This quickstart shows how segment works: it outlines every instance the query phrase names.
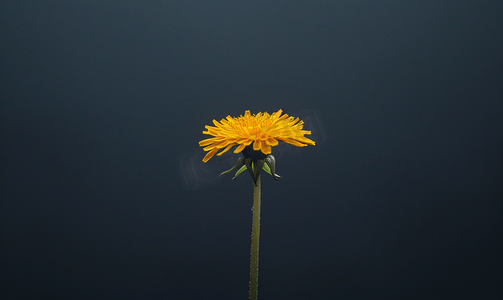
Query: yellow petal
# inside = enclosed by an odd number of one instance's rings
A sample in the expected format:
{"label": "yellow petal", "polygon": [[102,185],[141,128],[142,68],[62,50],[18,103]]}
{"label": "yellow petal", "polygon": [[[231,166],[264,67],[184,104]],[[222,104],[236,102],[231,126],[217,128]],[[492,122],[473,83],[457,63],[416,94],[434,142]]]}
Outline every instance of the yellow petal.
{"label": "yellow petal", "polygon": [[262,153],[266,154],[270,154],[272,152],[271,150],[271,146],[266,143],[262,143],[262,145],[261,149]]}
{"label": "yellow petal", "polygon": [[206,146],[213,143],[214,142],[214,138],[208,138],[210,139],[206,139],[199,142],[199,146]]}
{"label": "yellow petal", "polygon": [[240,144],[234,151],[234,153],[239,153],[247,146],[244,144]]}
{"label": "yellow petal", "polygon": [[216,148],[218,149],[216,145],[215,144],[211,144],[213,145],[210,145],[206,147],[203,148],[204,151],[209,151]]}
{"label": "yellow petal", "polygon": [[236,144],[228,144],[230,145],[226,146],[227,147],[216,155],[219,156],[220,156],[229,150],[230,150],[231,147],[235,145]]}
{"label": "yellow petal", "polygon": [[253,150],[255,151],[259,151],[261,148],[261,144],[262,146],[261,140],[255,140],[255,142],[253,144]]}
{"label": "yellow petal", "polygon": [[271,146],[277,146],[279,142],[274,138],[273,137],[269,137],[268,139],[267,137],[266,143]]}
{"label": "yellow petal", "polygon": [[296,141],[297,140],[300,142],[304,143],[315,146],[315,142],[311,140],[310,139],[303,136],[299,136],[301,137],[296,137]]}
{"label": "yellow petal", "polygon": [[214,148],[216,149],[214,149],[207,153],[203,159],[204,164],[205,163],[215,155],[218,150],[219,149]]}
{"label": "yellow petal", "polygon": [[302,147],[306,146],[306,145],[295,140],[291,139],[284,139],[283,141],[290,144],[298,147]]}

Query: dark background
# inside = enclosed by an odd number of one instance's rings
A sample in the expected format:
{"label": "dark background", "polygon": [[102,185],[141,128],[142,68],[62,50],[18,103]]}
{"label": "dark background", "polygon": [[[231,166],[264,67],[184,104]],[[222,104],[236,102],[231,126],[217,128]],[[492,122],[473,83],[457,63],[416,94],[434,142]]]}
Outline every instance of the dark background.
{"label": "dark background", "polygon": [[1,58],[0,299],[247,299],[252,195],[252,181],[246,173],[233,182],[230,175],[218,179],[215,174],[232,166],[238,156],[232,153],[202,165],[203,150],[197,145],[205,125],[230,115],[281,110],[304,119],[318,145],[300,148],[283,145],[274,150],[280,182],[263,175],[259,299],[497,299],[503,295],[502,225],[503,171],[503,1],[292,1],[1,1]]}

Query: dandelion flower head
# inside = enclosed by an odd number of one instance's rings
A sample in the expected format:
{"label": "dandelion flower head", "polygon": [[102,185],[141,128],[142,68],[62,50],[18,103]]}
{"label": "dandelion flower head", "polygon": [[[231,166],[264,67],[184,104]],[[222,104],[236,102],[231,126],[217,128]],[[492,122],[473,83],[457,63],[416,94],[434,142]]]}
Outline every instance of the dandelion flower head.
{"label": "dandelion flower head", "polygon": [[[200,141],[198,145],[202,146],[204,151],[209,151],[203,159],[205,163],[215,155],[219,156],[228,151],[234,146],[237,146],[233,153],[238,153],[253,143],[253,151],[261,151],[264,155],[271,154],[271,146],[278,146],[278,140],[288,143],[295,146],[302,147],[309,145],[315,145],[315,142],[303,136],[311,134],[311,131],[303,130],[304,122],[286,114],[285,115],[281,109],[276,112],[271,114],[266,112],[262,113],[252,114],[247,110],[244,115],[237,117],[228,116],[220,121],[213,120],[214,126],[206,125],[203,134],[214,136]],[[221,151],[217,154],[220,149]]]}

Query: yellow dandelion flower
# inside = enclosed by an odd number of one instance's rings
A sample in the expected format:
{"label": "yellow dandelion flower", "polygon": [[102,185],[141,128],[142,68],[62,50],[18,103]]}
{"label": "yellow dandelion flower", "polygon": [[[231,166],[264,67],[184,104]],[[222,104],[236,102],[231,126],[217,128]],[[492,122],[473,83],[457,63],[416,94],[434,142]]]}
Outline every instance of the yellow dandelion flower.
{"label": "yellow dandelion flower", "polygon": [[253,206],[252,235],[250,259],[249,299],[257,300],[258,284],[258,267],[261,195],[261,183],[260,174],[262,170],[271,175],[276,180],[282,177],[275,173],[276,167],[276,161],[271,152],[271,147],[276,146],[281,141],[300,147],[311,145],[315,146],[315,142],[304,136],[312,133],[303,129],[304,122],[296,118],[286,115],[281,109],[274,113],[262,112],[252,115],[248,109],[243,116],[235,117],[228,116],[220,121],[213,120],[213,126],[206,125],[203,133],[213,137],[198,142],[200,146],[204,147],[203,150],[208,152],[203,159],[205,163],[215,155],[219,156],[236,146],[234,153],[242,153],[243,157],[240,157],[232,168],[219,174],[224,175],[237,171],[233,179],[246,170],[251,176],[254,182],[253,195]]}
{"label": "yellow dandelion flower", "polygon": [[[234,117],[228,116],[220,121],[213,120],[214,126],[206,125],[203,133],[214,137],[200,141],[198,145],[202,146],[204,151],[209,151],[203,159],[205,163],[215,155],[219,156],[228,151],[234,146],[237,146],[233,153],[242,152],[245,148],[253,143],[252,147],[254,151],[259,151],[266,155],[271,154],[271,147],[278,145],[278,140],[300,147],[311,145],[315,146],[315,142],[303,136],[311,134],[311,131],[303,130],[304,122],[286,114],[285,115],[281,109],[272,114],[260,112],[252,115],[249,110],[239,117]],[[221,151],[217,154],[220,149]]]}

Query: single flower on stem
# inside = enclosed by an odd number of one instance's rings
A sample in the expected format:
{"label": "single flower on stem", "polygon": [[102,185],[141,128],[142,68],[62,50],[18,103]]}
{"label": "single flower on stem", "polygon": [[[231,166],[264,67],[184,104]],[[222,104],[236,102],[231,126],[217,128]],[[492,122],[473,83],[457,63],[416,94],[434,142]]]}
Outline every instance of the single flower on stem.
{"label": "single flower on stem", "polygon": [[221,173],[219,176],[237,171],[234,178],[247,169],[254,182],[254,195],[252,229],[252,238],[250,268],[250,282],[249,299],[257,300],[258,290],[258,263],[260,220],[260,201],[261,196],[260,185],[260,172],[263,170],[272,175],[275,180],[281,177],[275,173],[275,159],[270,148],[278,145],[279,140],[300,147],[311,145],[315,146],[315,142],[304,136],[312,133],[303,129],[304,122],[296,118],[286,115],[281,109],[274,113],[261,112],[252,115],[249,110],[239,117],[228,116],[220,121],[213,120],[213,126],[206,125],[203,134],[214,136],[200,141],[199,145],[203,147],[203,151],[209,151],[203,159],[205,163],[215,155],[219,156],[230,150],[233,146],[237,146],[233,153],[242,153],[243,157],[239,158],[233,168]]}

